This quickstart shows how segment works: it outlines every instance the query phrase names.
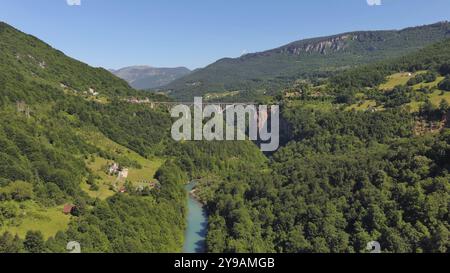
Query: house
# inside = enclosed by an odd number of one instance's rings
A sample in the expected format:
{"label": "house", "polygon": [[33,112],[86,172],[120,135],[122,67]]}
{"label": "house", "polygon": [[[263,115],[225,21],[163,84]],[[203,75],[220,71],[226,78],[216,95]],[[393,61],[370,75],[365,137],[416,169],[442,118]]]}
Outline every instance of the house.
{"label": "house", "polygon": [[74,205],[66,204],[63,209],[63,213],[67,215],[71,214],[73,210],[75,207]]}
{"label": "house", "polygon": [[118,178],[126,178],[124,179],[128,178],[129,172],[129,170],[127,169],[122,169],[124,170],[120,171],[118,176],[120,177]]}
{"label": "house", "polygon": [[119,189],[119,193],[126,193],[127,191],[125,187],[123,187]]}
{"label": "house", "polygon": [[91,88],[89,88],[88,92],[84,92],[85,94],[89,94],[88,93],[92,95],[93,96],[97,96],[101,94],[97,92],[96,93],[95,89]]}
{"label": "house", "polygon": [[149,98],[141,99],[135,98],[137,97],[133,97],[127,100],[126,101],[133,104],[141,104],[150,103],[150,102]]}
{"label": "house", "polygon": [[39,67],[43,69],[47,68],[46,67],[46,62],[45,61],[41,61],[40,63],[39,61]]}
{"label": "house", "polygon": [[134,103],[135,104],[139,103],[139,100],[137,98],[133,97],[129,99],[128,100],[129,103]]}
{"label": "house", "polygon": [[114,163],[109,167],[108,172],[111,175],[116,174],[119,170],[119,165],[120,164]]}

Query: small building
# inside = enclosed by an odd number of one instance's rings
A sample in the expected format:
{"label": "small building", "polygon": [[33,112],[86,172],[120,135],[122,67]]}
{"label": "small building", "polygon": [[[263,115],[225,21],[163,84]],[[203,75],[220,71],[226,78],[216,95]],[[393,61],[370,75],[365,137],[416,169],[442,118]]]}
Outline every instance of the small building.
{"label": "small building", "polygon": [[126,193],[127,191],[125,187],[123,187],[119,189],[119,193]]}
{"label": "small building", "polygon": [[67,215],[71,214],[73,210],[75,207],[75,206],[70,204],[66,204],[63,209],[63,213]]}
{"label": "small building", "polygon": [[128,178],[129,172],[129,170],[127,169],[123,169],[123,170],[119,172],[119,178],[126,178],[124,179]]}
{"label": "small building", "polygon": [[133,97],[129,99],[128,100],[129,103],[134,103],[135,104],[139,103],[139,100],[137,98]]}
{"label": "small building", "polygon": [[114,163],[109,167],[108,172],[111,175],[116,174],[119,170],[119,165],[116,163]]}

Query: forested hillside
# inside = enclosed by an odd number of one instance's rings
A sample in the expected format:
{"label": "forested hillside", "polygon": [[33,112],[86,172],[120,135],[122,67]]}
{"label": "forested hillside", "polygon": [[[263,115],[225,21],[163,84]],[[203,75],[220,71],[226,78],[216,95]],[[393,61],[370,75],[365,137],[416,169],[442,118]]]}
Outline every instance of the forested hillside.
{"label": "forested hillside", "polygon": [[[267,161],[252,160],[244,163],[245,173],[238,168],[222,170],[216,166],[226,165],[229,160],[217,161],[214,156],[218,147],[212,147],[212,151],[198,151],[197,157],[208,157],[215,165],[202,168],[207,174],[201,183],[199,196],[204,199],[210,212],[207,243],[209,252],[364,252],[368,241],[379,241],[383,252],[449,252],[449,215],[450,165],[449,94],[446,88],[449,75],[449,61],[448,40],[434,45],[406,57],[348,71],[320,85],[313,82],[300,82],[284,91],[278,97],[283,109],[282,116],[289,130],[283,132],[286,144]],[[202,167],[202,164],[183,164],[181,168],[189,170],[191,165]]]}
{"label": "forested hillside", "polygon": [[222,59],[204,68],[198,70],[187,76],[175,81],[163,89],[169,90],[172,97],[180,99],[186,99],[207,94],[230,92],[239,92],[234,95],[234,100],[250,92],[254,95],[261,96],[266,93],[270,93],[284,87],[288,86],[297,79],[301,79],[326,77],[340,70],[355,66],[362,65],[382,60],[401,56],[419,49],[425,46],[449,37],[450,24],[446,22],[436,24],[404,29],[399,31],[380,31],[354,32],[325,37],[297,41],[279,48],[267,51],[245,55],[235,59],[228,58]]}
{"label": "forested hillside", "polygon": [[[186,197],[183,186],[187,179],[179,169],[160,157],[169,141],[170,117],[166,111],[122,102],[129,96],[138,96],[142,95],[105,70],[92,68],[68,57],[37,39],[22,33],[2,22],[0,28],[0,224],[0,252],[65,252],[68,241],[79,241],[83,252],[176,252],[181,250],[185,223],[185,203]],[[127,169],[128,180],[107,171],[115,163],[119,165],[119,175]]]}
{"label": "forested hillside", "polygon": [[416,52],[407,55],[402,57],[389,60],[385,60],[375,64],[359,68],[347,70],[331,78],[331,84],[336,88],[356,88],[375,87],[386,81],[388,76],[394,73],[408,71],[412,73],[423,70],[432,70],[445,76],[445,75],[449,73],[448,63],[450,62],[450,39],[447,39],[440,42],[436,43]]}
{"label": "forested hillside", "polygon": [[[414,137],[412,133],[413,117],[408,113],[401,110],[391,110],[378,113],[341,111],[329,112],[294,109],[286,109],[285,116],[298,133],[288,144],[274,155],[272,161],[257,160],[241,161],[237,166],[231,167],[220,146],[210,145],[208,149],[196,149],[179,163],[185,171],[203,169],[199,196],[207,203],[210,214],[207,243],[209,252],[364,252],[368,241],[377,240],[383,247],[383,252],[447,252],[449,245],[448,201],[449,197],[449,131],[423,137]],[[199,164],[203,161],[210,165]]]}
{"label": "forested hillside", "polygon": [[1,97],[2,102],[11,102],[15,103],[18,100],[24,100],[28,101],[35,100],[44,102],[55,97],[59,93],[56,89],[64,89],[71,92],[94,96],[94,92],[97,97],[107,96],[128,95],[134,94],[134,92],[124,81],[114,77],[106,70],[92,68],[87,65],[66,56],[61,52],[52,48],[46,44],[34,37],[20,32],[5,23],[0,22],[0,66],[1,70],[0,87],[8,93]]}
{"label": "forested hillside", "polygon": [[[283,145],[276,153],[264,155],[251,141],[211,142],[174,142],[170,137],[171,118],[166,109],[128,102],[127,98],[145,96],[105,70],[92,68],[68,57],[35,38],[24,34],[2,22],[0,31],[0,252],[65,252],[68,241],[80,241],[83,252],[181,252],[186,224],[186,181],[198,180],[195,194],[205,205],[209,214],[207,248],[208,252],[279,252],[283,253],[364,252],[368,241],[379,241],[384,252],[449,252],[450,132],[449,128],[450,60],[449,41],[445,40],[411,53],[435,39],[441,40],[449,25],[445,23],[396,32],[354,33],[348,44],[338,39],[336,46],[307,47],[322,40],[300,42],[267,54],[271,56],[289,56],[289,61],[278,64],[288,70],[274,66],[267,69],[290,77],[289,68],[298,73],[298,66],[290,66],[291,55],[307,59],[319,56],[335,70],[354,65],[356,55],[364,54],[363,63],[384,57],[405,56],[340,72],[329,78],[296,81],[265,96],[267,102],[281,104]],[[245,69],[247,60],[264,60],[262,56],[244,56],[239,60]],[[323,77],[331,72],[311,63],[312,73],[321,72]],[[251,93],[246,93],[247,99],[256,99]],[[146,94],[151,101],[159,98]]]}

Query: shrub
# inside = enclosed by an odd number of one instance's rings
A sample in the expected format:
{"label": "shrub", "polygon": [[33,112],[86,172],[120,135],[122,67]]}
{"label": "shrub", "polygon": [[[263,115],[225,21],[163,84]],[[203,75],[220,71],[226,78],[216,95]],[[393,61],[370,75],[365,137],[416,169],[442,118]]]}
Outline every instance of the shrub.
{"label": "shrub", "polygon": [[450,77],[447,77],[447,78],[440,82],[438,86],[440,90],[450,91]]}

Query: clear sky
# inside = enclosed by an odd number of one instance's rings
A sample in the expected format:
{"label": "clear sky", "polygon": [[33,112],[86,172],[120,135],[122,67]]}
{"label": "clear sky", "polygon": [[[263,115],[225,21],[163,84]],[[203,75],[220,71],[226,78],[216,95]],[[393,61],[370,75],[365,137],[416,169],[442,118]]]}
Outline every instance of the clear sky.
{"label": "clear sky", "polygon": [[34,35],[71,56],[94,66],[113,68],[142,64],[163,67],[186,66],[190,68],[202,67],[224,57],[237,57],[244,53],[255,52],[270,49],[300,39],[357,30],[396,29],[411,26],[427,24],[450,19],[450,0],[0,0],[0,20],[8,23],[23,31]]}

